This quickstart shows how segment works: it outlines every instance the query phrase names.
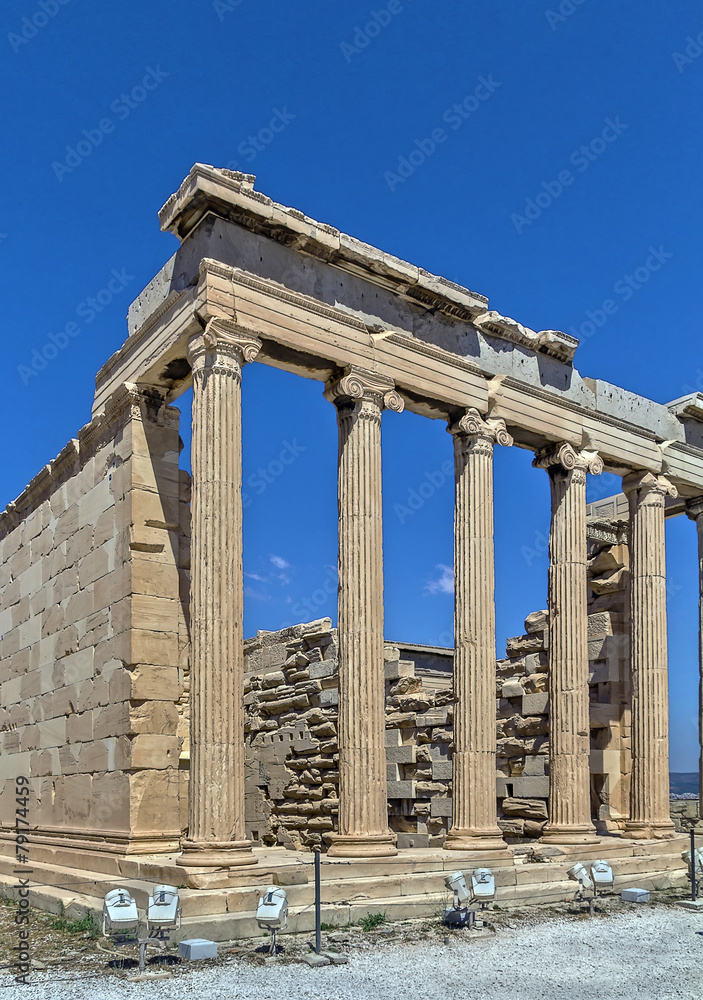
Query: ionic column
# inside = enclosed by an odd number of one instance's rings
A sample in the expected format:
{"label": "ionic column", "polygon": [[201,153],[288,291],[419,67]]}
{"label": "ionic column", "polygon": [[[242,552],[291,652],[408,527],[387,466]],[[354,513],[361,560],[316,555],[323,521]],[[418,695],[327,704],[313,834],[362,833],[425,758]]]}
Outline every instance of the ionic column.
{"label": "ionic column", "polygon": [[686,511],[689,517],[696,522],[698,541],[699,587],[699,678],[698,707],[699,723],[698,727],[699,749],[699,824],[703,818],[703,496],[687,502]]}
{"label": "ionic column", "polygon": [[601,474],[604,464],[595,452],[585,451],[578,453],[567,443],[543,450],[537,455],[533,464],[548,471],[551,485],[551,523],[549,545],[550,560],[548,595],[549,621],[549,752],[550,768],[549,820],[541,840],[552,843],[587,843],[597,841],[591,817],[590,790],[589,666],[588,657],[586,498],[586,473]]}
{"label": "ionic column", "polygon": [[338,626],[340,695],[339,712],[339,755],[340,781],[339,830],[329,851],[330,856],[368,857],[397,854],[388,824],[385,739],[385,692],[384,665],[381,446],[381,416],[384,406],[401,413],[404,405],[389,379],[351,366],[343,378],[329,387],[325,394],[337,407],[339,438],[338,495],[339,513],[339,591]]}
{"label": "ionic column", "polygon": [[493,442],[509,447],[513,442],[502,420],[485,420],[473,408],[448,429],[454,440],[455,470],[455,567],[454,744],[452,775],[452,826],[444,845],[449,850],[489,850],[507,847],[496,821],[496,756],[495,689],[496,667],[494,569]]}
{"label": "ionic column", "polygon": [[669,777],[667,630],[665,546],[665,497],[678,495],[675,488],[665,477],[647,472],[634,472],[623,479],[623,489],[629,500],[630,522],[630,633],[632,700],[632,769],[630,791],[630,818],[626,825],[627,836],[640,839],[669,836],[675,831],[670,816]]}
{"label": "ionic column", "polygon": [[261,343],[228,321],[212,320],[203,334],[190,340],[188,354],[193,371],[192,438],[191,658],[189,828],[178,863],[189,867],[228,867],[254,864],[256,860],[245,834],[244,777],[242,500],[241,495],[241,381],[243,364],[256,358]]}

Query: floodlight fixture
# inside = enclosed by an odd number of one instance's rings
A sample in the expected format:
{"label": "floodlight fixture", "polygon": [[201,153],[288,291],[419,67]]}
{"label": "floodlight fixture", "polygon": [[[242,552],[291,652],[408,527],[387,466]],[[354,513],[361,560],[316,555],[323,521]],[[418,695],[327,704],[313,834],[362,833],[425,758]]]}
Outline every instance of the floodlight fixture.
{"label": "floodlight fixture", "polygon": [[104,899],[102,929],[103,935],[107,937],[115,937],[136,936],[138,930],[139,916],[136,901],[126,889],[116,888],[107,893]]}
{"label": "floodlight fixture", "polygon": [[609,863],[603,860],[596,860],[591,865],[590,875],[593,883],[595,892],[603,892],[613,888],[614,880],[613,870]]}
{"label": "floodlight fixture", "polygon": [[471,898],[471,893],[467,885],[465,876],[461,871],[457,871],[452,874],[445,877],[445,886],[453,892],[454,900],[454,908],[459,909],[461,905],[469,902]]}
{"label": "floodlight fixture", "polygon": [[703,848],[696,848],[693,852],[693,865],[692,862],[692,853],[689,849],[681,854],[682,858],[687,864],[689,875],[692,881],[692,889],[694,892],[694,898],[700,893],[703,886]]}
{"label": "floodlight fixture", "polygon": [[286,928],[288,924],[288,903],[286,891],[279,887],[272,886],[266,889],[258,904],[256,918],[260,928],[270,931],[272,939],[270,952],[273,956],[276,952],[276,940],[277,932]]}
{"label": "floodlight fixture", "polygon": [[457,871],[445,877],[445,886],[453,892],[453,906],[443,909],[443,922],[448,928],[458,928],[472,927],[475,920],[475,910],[468,909],[466,905],[471,899],[471,892],[467,884],[465,874],[461,871]]}
{"label": "floodlight fixture", "polygon": [[566,872],[569,878],[579,883],[579,894],[586,892],[590,892],[594,891],[594,884],[586,868],[580,863],[576,863]]}
{"label": "floodlight fixture", "polygon": [[[694,859],[694,865],[696,877],[698,879],[703,876],[703,848],[698,848],[693,851]],[[689,850],[683,852],[682,857],[689,868],[689,874],[691,871],[691,851]]]}
{"label": "floodlight fixture", "polygon": [[484,909],[495,897],[495,878],[490,868],[478,868],[473,872],[471,880],[472,886],[472,897],[481,904]]}
{"label": "floodlight fixture", "polygon": [[147,927],[151,937],[153,932],[162,933],[167,930],[179,929],[181,925],[181,915],[182,911],[177,888],[169,885],[162,884],[155,887],[149,899],[147,906]]}

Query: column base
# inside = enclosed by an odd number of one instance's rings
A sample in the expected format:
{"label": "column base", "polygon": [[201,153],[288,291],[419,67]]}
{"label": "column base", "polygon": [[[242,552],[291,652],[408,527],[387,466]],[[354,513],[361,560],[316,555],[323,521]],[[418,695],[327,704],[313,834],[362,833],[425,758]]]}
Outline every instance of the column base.
{"label": "column base", "polygon": [[398,854],[398,850],[395,845],[395,838],[391,833],[384,835],[348,835],[336,834],[330,835],[331,845],[327,853],[328,857],[376,858],[394,856]]}
{"label": "column base", "polygon": [[507,845],[503,838],[499,828],[483,830],[461,829],[450,829],[443,845],[444,850],[461,851],[492,851],[507,850]]}
{"label": "column base", "polygon": [[596,834],[593,825],[563,825],[563,826],[548,824],[539,840],[545,844],[564,844],[569,845],[592,844],[600,843],[600,839]]}
{"label": "column base", "polygon": [[190,868],[222,868],[252,866],[258,864],[258,859],[253,855],[250,841],[228,842],[198,842],[182,840],[182,852],[175,862],[180,866]]}
{"label": "column base", "polygon": [[647,840],[656,839],[669,839],[679,835],[676,830],[673,823],[664,821],[651,823],[636,821],[628,821],[625,826],[623,835],[627,838]]}

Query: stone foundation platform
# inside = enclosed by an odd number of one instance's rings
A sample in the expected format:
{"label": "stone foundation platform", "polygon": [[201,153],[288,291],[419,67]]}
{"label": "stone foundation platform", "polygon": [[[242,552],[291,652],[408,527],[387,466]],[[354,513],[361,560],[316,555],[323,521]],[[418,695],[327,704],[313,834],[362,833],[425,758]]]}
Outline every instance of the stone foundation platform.
{"label": "stone foundation platform", "polygon": [[[395,858],[372,860],[322,858],[322,921],[343,927],[370,913],[384,912],[389,920],[434,916],[451,898],[444,886],[444,878],[450,872],[490,866],[496,881],[496,903],[500,906],[555,903],[575,896],[576,884],[568,879],[567,870],[577,861],[608,860],[614,869],[616,893],[629,886],[660,888],[688,886],[687,872],[680,855],[687,845],[687,838],[679,836],[668,840],[638,841],[606,836],[599,844],[561,847],[538,844],[513,846],[504,851],[462,852],[431,849],[404,850]],[[314,891],[313,856],[308,852],[294,852],[280,848],[254,850],[258,863],[250,869],[209,872],[189,870],[176,865],[176,856],[117,857],[96,854],[87,871],[88,858],[75,856],[72,868],[66,851],[60,864],[56,852],[37,847],[32,851],[33,887],[29,895],[32,906],[58,913],[62,905],[70,919],[91,912],[100,920],[103,896],[109,889],[122,886],[130,890],[142,911],[153,885],[162,882],[179,886],[183,911],[183,926],[172,940],[203,936],[220,942],[261,935],[254,916],[259,897],[266,884],[285,886],[290,906],[289,932],[305,932],[314,928]],[[0,891],[11,898],[16,895],[17,876],[13,875],[14,857],[0,856]],[[537,856],[550,860],[530,861],[532,848]]]}

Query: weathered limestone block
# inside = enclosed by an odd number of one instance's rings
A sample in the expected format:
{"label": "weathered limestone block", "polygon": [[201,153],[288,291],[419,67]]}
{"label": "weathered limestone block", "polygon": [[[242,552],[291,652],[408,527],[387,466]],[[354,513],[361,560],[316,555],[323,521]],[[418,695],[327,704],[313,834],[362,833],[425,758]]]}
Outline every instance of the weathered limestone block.
{"label": "weathered limestone block", "polygon": [[501,687],[501,698],[522,698],[525,692],[525,690],[520,682],[516,680],[517,681],[508,681],[503,683]]}
{"label": "weathered limestone block", "polygon": [[432,729],[432,742],[437,743],[444,743],[451,744],[453,740],[453,732],[449,730]]}
{"label": "weathered limestone block", "polygon": [[[387,782],[387,795],[389,799],[411,799],[415,798],[416,785],[414,781],[408,780],[393,780]],[[417,785],[419,794],[420,784],[427,785],[431,783],[421,783]]]}
{"label": "weathered limestone block", "polygon": [[431,800],[430,815],[433,817],[441,817],[452,818],[452,798],[443,798],[435,797]]}
{"label": "weathered limestone block", "polygon": [[549,778],[536,776],[526,776],[524,775],[516,778],[513,783],[513,793],[516,798],[547,798],[549,793]]}
{"label": "weathered limestone block", "polygon": [[528,635],[535,635],[544,633],[548,630],[549,622],[549,615],[547,609],[533,612],[525,618],[525,630]]}
{"label": "weathered limestone block", "polygon": [[546,672],[544,673],[535,673],[525,677],[523,681],[523,687],[525,692],[529,694],[540,694],[548,692],[548,676]]}
{"label": "weathered limestone block", "polygon": [[546,826],[546,821],[542,822],[526,819],[524,823],[523,832],[524,836],[528,838],[537,838],[541,837]]}
{"label": "weathered limestone block", "polygon": [[547,718],[543,716],[525,717],[516,716],[514,722],[514,734],[521,737],[543,735],[549,733],[549,727]]}
{"label": "weathered limestone block", "polygon": [[506,816],[517,816],[530,819],[542,820],[546,821],[548,817],[547,806],[546,802],[534,799],[505,798],[501,803],[501,807]]}
{"label": "weathered limestone block", "polygon": [[546,642],[546,634],[544,637],[541,633],[537,635],[526,635],[509,638],[506,644],[506,652],[508,657],[515,656],[520,656],[531,653],[540,652],[545,648]]}
{"label": "weathered limestone block", "polygon": [[413,712],[408,712],[404,713],[398,712],[392,712],[386,716],[386,726],[396,728],[412,728],[416,726],[417,720],[417,715]]}
{"label": "weathered limestone block", "polygon": [[524,830],[525,824],[523,819],[513,819],[507,820],[498,818],[498,825],[504,835],[510,837],[520,837],[524,836]]}
{"label": "weathered limestone block", "polygon": [[405,745],[386,746],[386,759],[388,764],[415,764],[418,752],[414,744]]}
{"label": "weathered limestone block", "polygon": [[[392,684],[389,690],[390,697],[419,693],[422,688],[422,678],[413,676],[409,676],[399,678],[396,683]],[[415,709],[418,711],[423,711],[426,709]],[[408,709],[413,706],[408,705]]]}
{"label": "weathered limestone block", "polygon": [[549,702],[548,693],[546,691],[537,693],[524,694],[522,698],[522,716],[546,715],[548,712],[548,706]]}

